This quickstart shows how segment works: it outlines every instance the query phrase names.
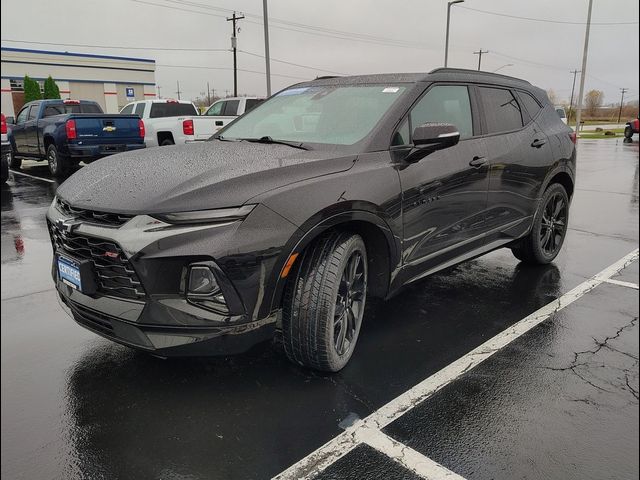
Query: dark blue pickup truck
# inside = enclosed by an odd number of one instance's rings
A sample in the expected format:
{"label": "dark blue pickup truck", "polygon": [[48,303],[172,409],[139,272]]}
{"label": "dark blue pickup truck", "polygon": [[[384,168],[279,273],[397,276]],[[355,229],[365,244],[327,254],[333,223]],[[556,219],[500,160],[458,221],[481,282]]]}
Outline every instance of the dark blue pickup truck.
{"label": "dark blue pickup truck", "polygon": [[111,154],[145,147],[144,139],[145,133],[143,121],[136,115],[104,114],[97,102],[81,100],[41,100],[27,103],[19,112],[14,124],[9,125],[9,139],[12,149],[11,168],[20,168],[22,159],[47,160],[51,174],[56,176],[64,174],[70,167],[82,161],[86,163]]}

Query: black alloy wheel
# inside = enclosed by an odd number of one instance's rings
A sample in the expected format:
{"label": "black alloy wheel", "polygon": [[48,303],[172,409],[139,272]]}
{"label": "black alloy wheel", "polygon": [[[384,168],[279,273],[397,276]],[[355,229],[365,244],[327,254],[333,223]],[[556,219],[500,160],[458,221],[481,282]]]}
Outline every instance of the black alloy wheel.
{"label": "black alloy wheel", "polygon": [[526,263],[535,264],[548,264],[557,256],[564,242],[568,227],[569,209],[569,197],[564,187],[557,182],[548,187],[541,200],[534,218],[529,234],[510,248],[516,258]]}
{"label": "black alloy wheel", "polygon": [[365,273],[364,264],[361,253],[356,250],[350,256],[343,271],[338,290],[334,314],[334,326],[333,330],[334,344],[337,353],[341,356],[347,353],[355,339],[361,323],[366,294]]}
{"label": "black alloy wheel", "polygon": [[540,246],[547,256],[556,256],[564,238],[567,225],[568,211],[568,206],[563,195],[558,191],[548,198],[542,214],[542,219],[540,231]]}

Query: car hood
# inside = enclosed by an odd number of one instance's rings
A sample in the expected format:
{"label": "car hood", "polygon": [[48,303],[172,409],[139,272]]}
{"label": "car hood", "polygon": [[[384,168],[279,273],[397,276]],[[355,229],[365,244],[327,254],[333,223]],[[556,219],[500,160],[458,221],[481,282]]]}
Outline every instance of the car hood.
{"label": "car hood", "polygon": [[354,155],[346,155],[333,151],[306,151],[283,145],[240,142],[209,141],[197,144],[144,149],[106,157],[79,170],[58,188],[57,195],[75,207],[110,212],[130,214],[161,213],[220,208],[241,205],[257,195],[288,184],[318,176],[348,170],[356,159]]}

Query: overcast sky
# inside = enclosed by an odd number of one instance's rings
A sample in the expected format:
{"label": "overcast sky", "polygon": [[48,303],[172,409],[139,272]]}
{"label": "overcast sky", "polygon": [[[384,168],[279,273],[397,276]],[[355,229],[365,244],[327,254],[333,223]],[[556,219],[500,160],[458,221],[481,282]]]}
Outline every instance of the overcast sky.
{"label": "overcast sky", "polygon": [[[185,98],[193,98],[205,92],[207,80],[218,95],[232,92],[233,81],[230,45],[231,23],[224,19],[234,10],[245,13],[246,19],[239,22],[238,48],[245,51],[238,54],[239,68],[264,73],[264,35],[262,25],[262,2],[257,0],[110,0],[106,2],[91,0],[1,1],[2,46],[153,58],[157,63],[156,80],[163,96],[175,96],[177,79]],[[443,64],[446,11],[446,0],[319,0],[315,1],[269,0],[273,91],[311,77],[332,73],[351,74],[404,71],[427,71]],[[539,22],[483,13],[469,9],[562,22],[586,22],[588,0],[468,0],[452,9],[449,66],[477,69],[477,55],[471,53],[481,48],[490,52],[482,57],[483,70],[493,71],[507,64],[499,72],[524,78],[545,89],[553,88],[560,99],[569,99],[573,75],[569,70],[580,69],[585,28],[583,24]],[[628,99],[637,101],[639,92],[639,5],[638,0],[594,0],[593,23],[632,22],[625,24],[592,26],[585,90],[594,89],[605,91],[605,103],[619,101],[619,87],[629,87]],[[239,93],[265,95],[265,74],[240,71]],[[84,44],[88,47],[13,42],[9,40],[63,44]],[[208,49],[221,51],[169,50],[163,49]],[[314,67],[309,69],[274,60]]]}

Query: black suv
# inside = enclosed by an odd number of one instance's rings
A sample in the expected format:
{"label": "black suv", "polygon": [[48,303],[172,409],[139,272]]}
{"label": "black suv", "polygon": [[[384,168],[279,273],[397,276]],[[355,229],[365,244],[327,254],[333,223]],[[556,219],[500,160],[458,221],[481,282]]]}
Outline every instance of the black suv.
{"label": "black suv", "polygon": [[286,88],[226,127],[208,142],[119,154],[78,171],[60,187],[47,215],[54,251],[52,274],[61,298],[79,324],[114,341],[162,356],[226,354],[240,352],[280,331],[287,356],[295,362],[325,371],[339,371],[351,357],[358,337],[367,296],[388,298],[406,284],[442,269],[505,246],[526,263],[550,263],[558,253],[565,237],[575,174],[575,135],[559,118],[544,91],[522,80],[496,74],[454,69],[438,69],[426,74],[392,74],[318,79]]}

